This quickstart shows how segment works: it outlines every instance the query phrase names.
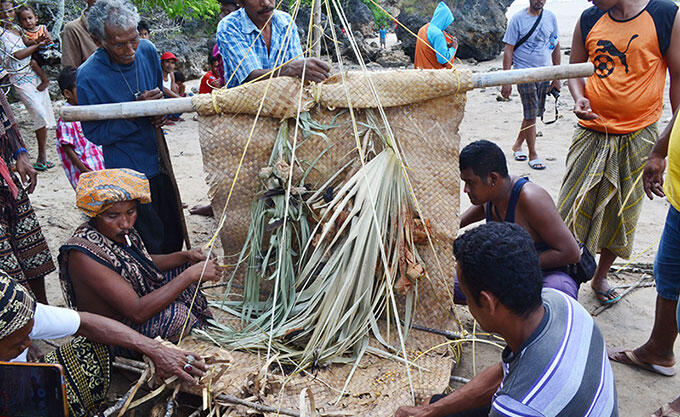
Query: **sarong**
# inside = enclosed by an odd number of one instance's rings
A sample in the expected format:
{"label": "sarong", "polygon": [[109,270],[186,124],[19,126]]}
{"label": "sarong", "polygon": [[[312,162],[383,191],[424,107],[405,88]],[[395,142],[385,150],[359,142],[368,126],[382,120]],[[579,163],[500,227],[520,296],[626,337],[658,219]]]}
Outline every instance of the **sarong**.
{"label": "sarong", "polygon": [[39,224],[38,219],[31,206],[28,196],[19,182],[17,176],[12,177],[19,190],[18,197],[14,199],[5,180],[0,177],[0,268],[14,279],[23,284],[29,281],[41,278],[55,270],[55,265]]}
{"label": "sarong", "polygon": [[579,241],[585,244],[593,254],[606,248],[618,257],[629,258],[632,254],[634,235],[641,209],[644,192],[641,176],[647,158],[658,135],[656,123],[640,130],[626,135],[607,134],[577,127],[569,151],[566,164],[567,168],[559,194],[558,209],[565,223]]}
{"label": "sarong", "polygon": [[64,369],[66,390],[70,416],[81,417],[92,415],[104,405],[111,380],[111,359],[107,346],[90,341],[82,337],[78,337],[41,358],[40,362],[61,365]]}
{"label": "sarong", "polygon": [[[74,234],[59,250],[60,279],[65,298],[69,306],[77,309],[77,300],[68,271],[68,253],[72,250],[78,250],[103,265],[115,271],[127,281],[138,296],[142,297],[165,285],[186,269],[186,265],[162,273],[153,263],[138,233],[133,229],[129,236],[132,243],[131,247],[113,242],[98,232],[90,221],[81,225]],[[185,322],[189,316],[185,332],[196,326],[202,326],[212,317],[203,294],[199,291],[193,303],[193,308],[189,311],[196,288],[196,284],[192,284],[185,289],[174,302],[142,324],[137,324],[126,318],[119,319],[121,322],[150,338],[160,337],[175,342],[179,339]]]}

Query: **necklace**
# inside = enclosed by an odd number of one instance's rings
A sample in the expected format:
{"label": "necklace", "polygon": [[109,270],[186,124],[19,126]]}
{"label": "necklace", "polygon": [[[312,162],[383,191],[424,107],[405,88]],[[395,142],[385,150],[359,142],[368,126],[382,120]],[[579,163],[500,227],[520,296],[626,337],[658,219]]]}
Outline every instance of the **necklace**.
{"label": "necklace", "polygon": [[138,91],[134,92],[120,68],[116,67],[117,71],[119,72],[125,83],[128,89],[133,96],[134,100],[138,100],[142,93],[141,92],[139,88],[138,70],[137,66],[137,62],[135,59],[134,63],[136,82],[137,90]]}

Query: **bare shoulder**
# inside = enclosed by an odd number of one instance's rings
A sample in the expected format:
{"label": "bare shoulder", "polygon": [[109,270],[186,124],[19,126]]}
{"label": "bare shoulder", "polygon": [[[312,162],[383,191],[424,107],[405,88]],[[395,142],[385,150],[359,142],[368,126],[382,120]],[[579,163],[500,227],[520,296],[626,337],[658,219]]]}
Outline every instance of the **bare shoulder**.
{"label": "bare shoulder", "polygon": [[555,205],[553,200],[549,193],[541,186],[532,182],[529,182],[524,185],[518,201],[521,209],[525,211],[533,211],[538,209],[543,210],[550,208],[555,209]]}

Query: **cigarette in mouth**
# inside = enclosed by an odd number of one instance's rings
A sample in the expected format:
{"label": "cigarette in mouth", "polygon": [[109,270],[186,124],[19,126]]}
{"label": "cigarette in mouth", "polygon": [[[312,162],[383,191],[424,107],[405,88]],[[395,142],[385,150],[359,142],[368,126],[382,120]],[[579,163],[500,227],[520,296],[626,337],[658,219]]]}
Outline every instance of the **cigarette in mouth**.
{"label": "cigarette in mouth", "polygon": [[131,241],[128,234],[125,234],[125,239],[128,246],[132,246]]}

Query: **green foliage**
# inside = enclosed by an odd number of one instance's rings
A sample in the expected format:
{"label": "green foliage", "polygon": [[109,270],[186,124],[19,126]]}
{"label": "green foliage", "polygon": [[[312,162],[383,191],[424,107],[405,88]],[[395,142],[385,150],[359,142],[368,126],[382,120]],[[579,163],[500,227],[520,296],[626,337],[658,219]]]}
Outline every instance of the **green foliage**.
{"label": "green foliage", "polygon": [[372,13],[377,30],[378,29],[383,26],[388,27],[392,21],[388,15],[384,12],[370,0],[361,0],[361,2],[368,6]]}
{"label": "green foliage", "polygon": [[143,14],[150,12],[154,9],[160,8],[165,11],[169,18],[200,19],[213,18],[219,14],[220,10],[219,3],[215,0],[133,0],[136,5]]}

